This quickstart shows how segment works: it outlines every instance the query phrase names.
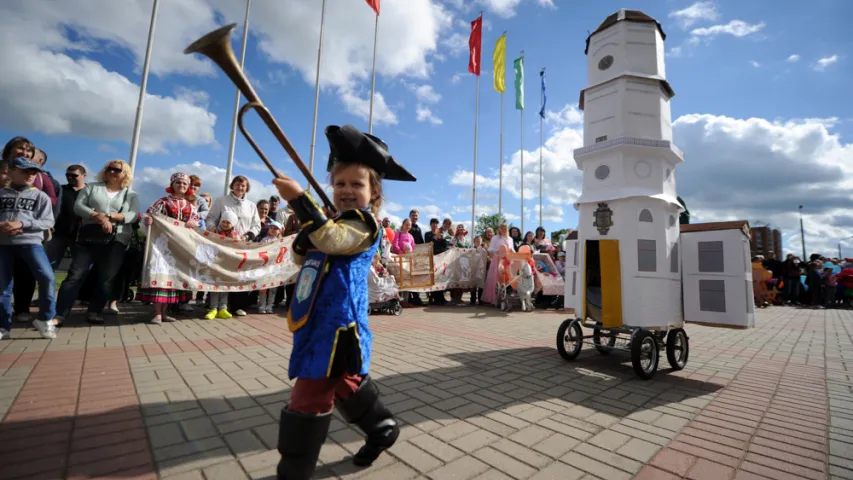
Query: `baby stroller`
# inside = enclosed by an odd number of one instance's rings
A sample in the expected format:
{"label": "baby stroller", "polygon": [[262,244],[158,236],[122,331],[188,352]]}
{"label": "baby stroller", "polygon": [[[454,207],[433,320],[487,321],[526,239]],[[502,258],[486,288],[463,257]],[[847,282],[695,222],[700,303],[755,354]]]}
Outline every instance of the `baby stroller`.
{"label": "baby stroller", "polygon": [[382,275],[372,265],[368,277],[368,281],[369,313],[382,312],[391,314],[398,316],[402,314],[403,308],[399,298],[397,284],[395,278],[386,270],[382,269]]}
{"label": "baby stroller", "polygon": [[533,261],[533,255],[528,245],[522,245],[517,253],[508,251],[503,245],[499,250],[495,259],[498,263],[497,272],[496,293],[501,310],[508,312],[512,310],[513,305],[520,305],[523,312],[534,311],[533,296],[536,287],[535,274],[535,265]]}
{"label": "baby stroller", "polygon": [[143,266],[145,241],[139,237],[139,222],[132,224],[133,231],[125,254],[121,268],[115,279],[115,284],[112,290],[117,294],[116,297],[121,303],[131,303],[135,297],[135,291],[130,287],[138,287],[141,279],[142,270]]}

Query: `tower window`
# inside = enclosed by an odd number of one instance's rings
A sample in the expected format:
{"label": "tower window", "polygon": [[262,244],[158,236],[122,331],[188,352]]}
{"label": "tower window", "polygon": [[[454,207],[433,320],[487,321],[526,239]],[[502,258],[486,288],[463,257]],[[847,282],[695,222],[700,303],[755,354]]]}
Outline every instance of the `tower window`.
{"label": "tower window", "polygon": [[638,239],[638,271],[643,272],[656,272],[656,240],[650,240]]}
{"label": "tower window", "polygon": [[644,222],[653,223],[653,217],[651,213],[648,209],[642,209],[639,215],[639,222]]}
{"label": "tower window", "polygon": [[679,253],[678,244],[677,242],[672,245],[670,260],[670,269],[671,273],[678,273],[679,269]]}
{"label": "tower window", "polygon": [[607,140],[607,136],[605,135],[603,136],[598,137],[595,139],[595,143],[599,143],[603,142]]}
{"label": "tower window", "polygon": [[676,222],[675,217],[672,215],[670,215],[669,220],[669,226],[671,227],[675,226]]}

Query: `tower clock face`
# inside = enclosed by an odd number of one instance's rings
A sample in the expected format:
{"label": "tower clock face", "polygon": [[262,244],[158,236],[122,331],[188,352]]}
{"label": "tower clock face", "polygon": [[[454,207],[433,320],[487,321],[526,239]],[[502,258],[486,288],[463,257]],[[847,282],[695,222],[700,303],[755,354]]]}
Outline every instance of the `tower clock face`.
{"label": "tower clock face", "polygon": [[605,70],[609,68],[613,65],[614,59],[612,55],[608,55],[604,57],[599,61],[598,66],[599,70]]}

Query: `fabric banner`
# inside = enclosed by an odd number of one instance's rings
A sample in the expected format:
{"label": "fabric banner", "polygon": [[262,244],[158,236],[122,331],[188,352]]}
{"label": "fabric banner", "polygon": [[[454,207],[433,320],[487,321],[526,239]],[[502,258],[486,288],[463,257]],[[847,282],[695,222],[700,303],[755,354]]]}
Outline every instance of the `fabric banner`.
{"label": "fabric banner", "polygon": [[515,81],[516,99],[516,109],[520,110],[524,110],[524,57],[522,56],[514,60]]}
{"label": "fabric banner", "polygon": [[377,16],[381,15],[380,14],[380,0],[366,0],[368,5],[374,10]]}
{"label": "fabric banner", "polygon": [[547,99],[546,95],[545,76],[545,68],[542,68],[540,72],[541,84],[541,95],[542,99],[541,106],[539,114],[541,118],[545,119],[545,110]]}
{"label": "fabric banner", "polygon": [[481,74],[481,63],[482,27],[482,14],[477,19],[471,22],[471,31],[469,39],[469,62],[468,71],[478,76]]}
{"label": "fabric banner", "polygon": [[[466,249],[452,248],[440,254],[434,255],[433,265],[434,275],[434,285],[415,288],[406,288],[405,291],[418,292],[440,291],[457,288],[464,289],[483,288],[485,281],[488,258],[486,251],[482,249]],[[392,255],[392,261],[388,263],[388,269],[396,278],[400,274],[396,271],[396,255]],[[416,269],[413,284],[428,283],[428,275],[418,275]],[[404,274],[408,280],[409,262],[403,261]]]}
{"label": "fabric banner", "polygon": [[496,42],[493,57],[493,66],[494,88],[497,92],[504,93],[505,91],[505,79],[506,45],[507,35],[505,32]]}
{"label": "fabric banner", "polygon": [[146,251],[147,262],[143,269],[141,286],[149,288],[183,289],[188,290],[224,292],[263,290],[296,282],[299,266],[293,262],[291,248],[295,234],[270,243],[258,243],[235,240],[204,230],[186,228],[184,223],[162,215],[153,215],[154,221],[150,228]]}

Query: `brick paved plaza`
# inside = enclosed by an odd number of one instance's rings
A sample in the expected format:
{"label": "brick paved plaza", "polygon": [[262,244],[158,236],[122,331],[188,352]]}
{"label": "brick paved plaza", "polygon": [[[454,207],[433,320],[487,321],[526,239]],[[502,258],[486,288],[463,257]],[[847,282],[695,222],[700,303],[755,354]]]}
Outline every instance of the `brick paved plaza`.
{"label": "brick paved plaza", "polygon": [[[777,309],[759,310],[757,328],[745,332],[689,325],[691,352],[686,370],[671,373],[665,362],[653,381],[637,381],[626,355],[603,356],[588,348],[575,363],[564,363],[555,350],[556,329],[566,314],[550,312],[504,314],[489,308],[407,309],[401,317],[377,315],[371,319],[375,334],[373,375],[382,387],[386,401],[404,426],[399,442],[371,468],[358,471],[348,460],[362,443],[362,435],[335,419],[316,478],[410,479],[670,479],[853,478],[853,356],[853,311]],[[102,327],[92,327],[73,317],[54,341],[39,339],[36,331],[15,327],[12,340],[0,343],[0,446],[0,479],[217,479],[274,478],[278,413],[290,395],[286,369],[291,340],[283,319],[265,315],[225,321],[184,320],[156,327],[136,322],[149,312],[140,306]]]}

